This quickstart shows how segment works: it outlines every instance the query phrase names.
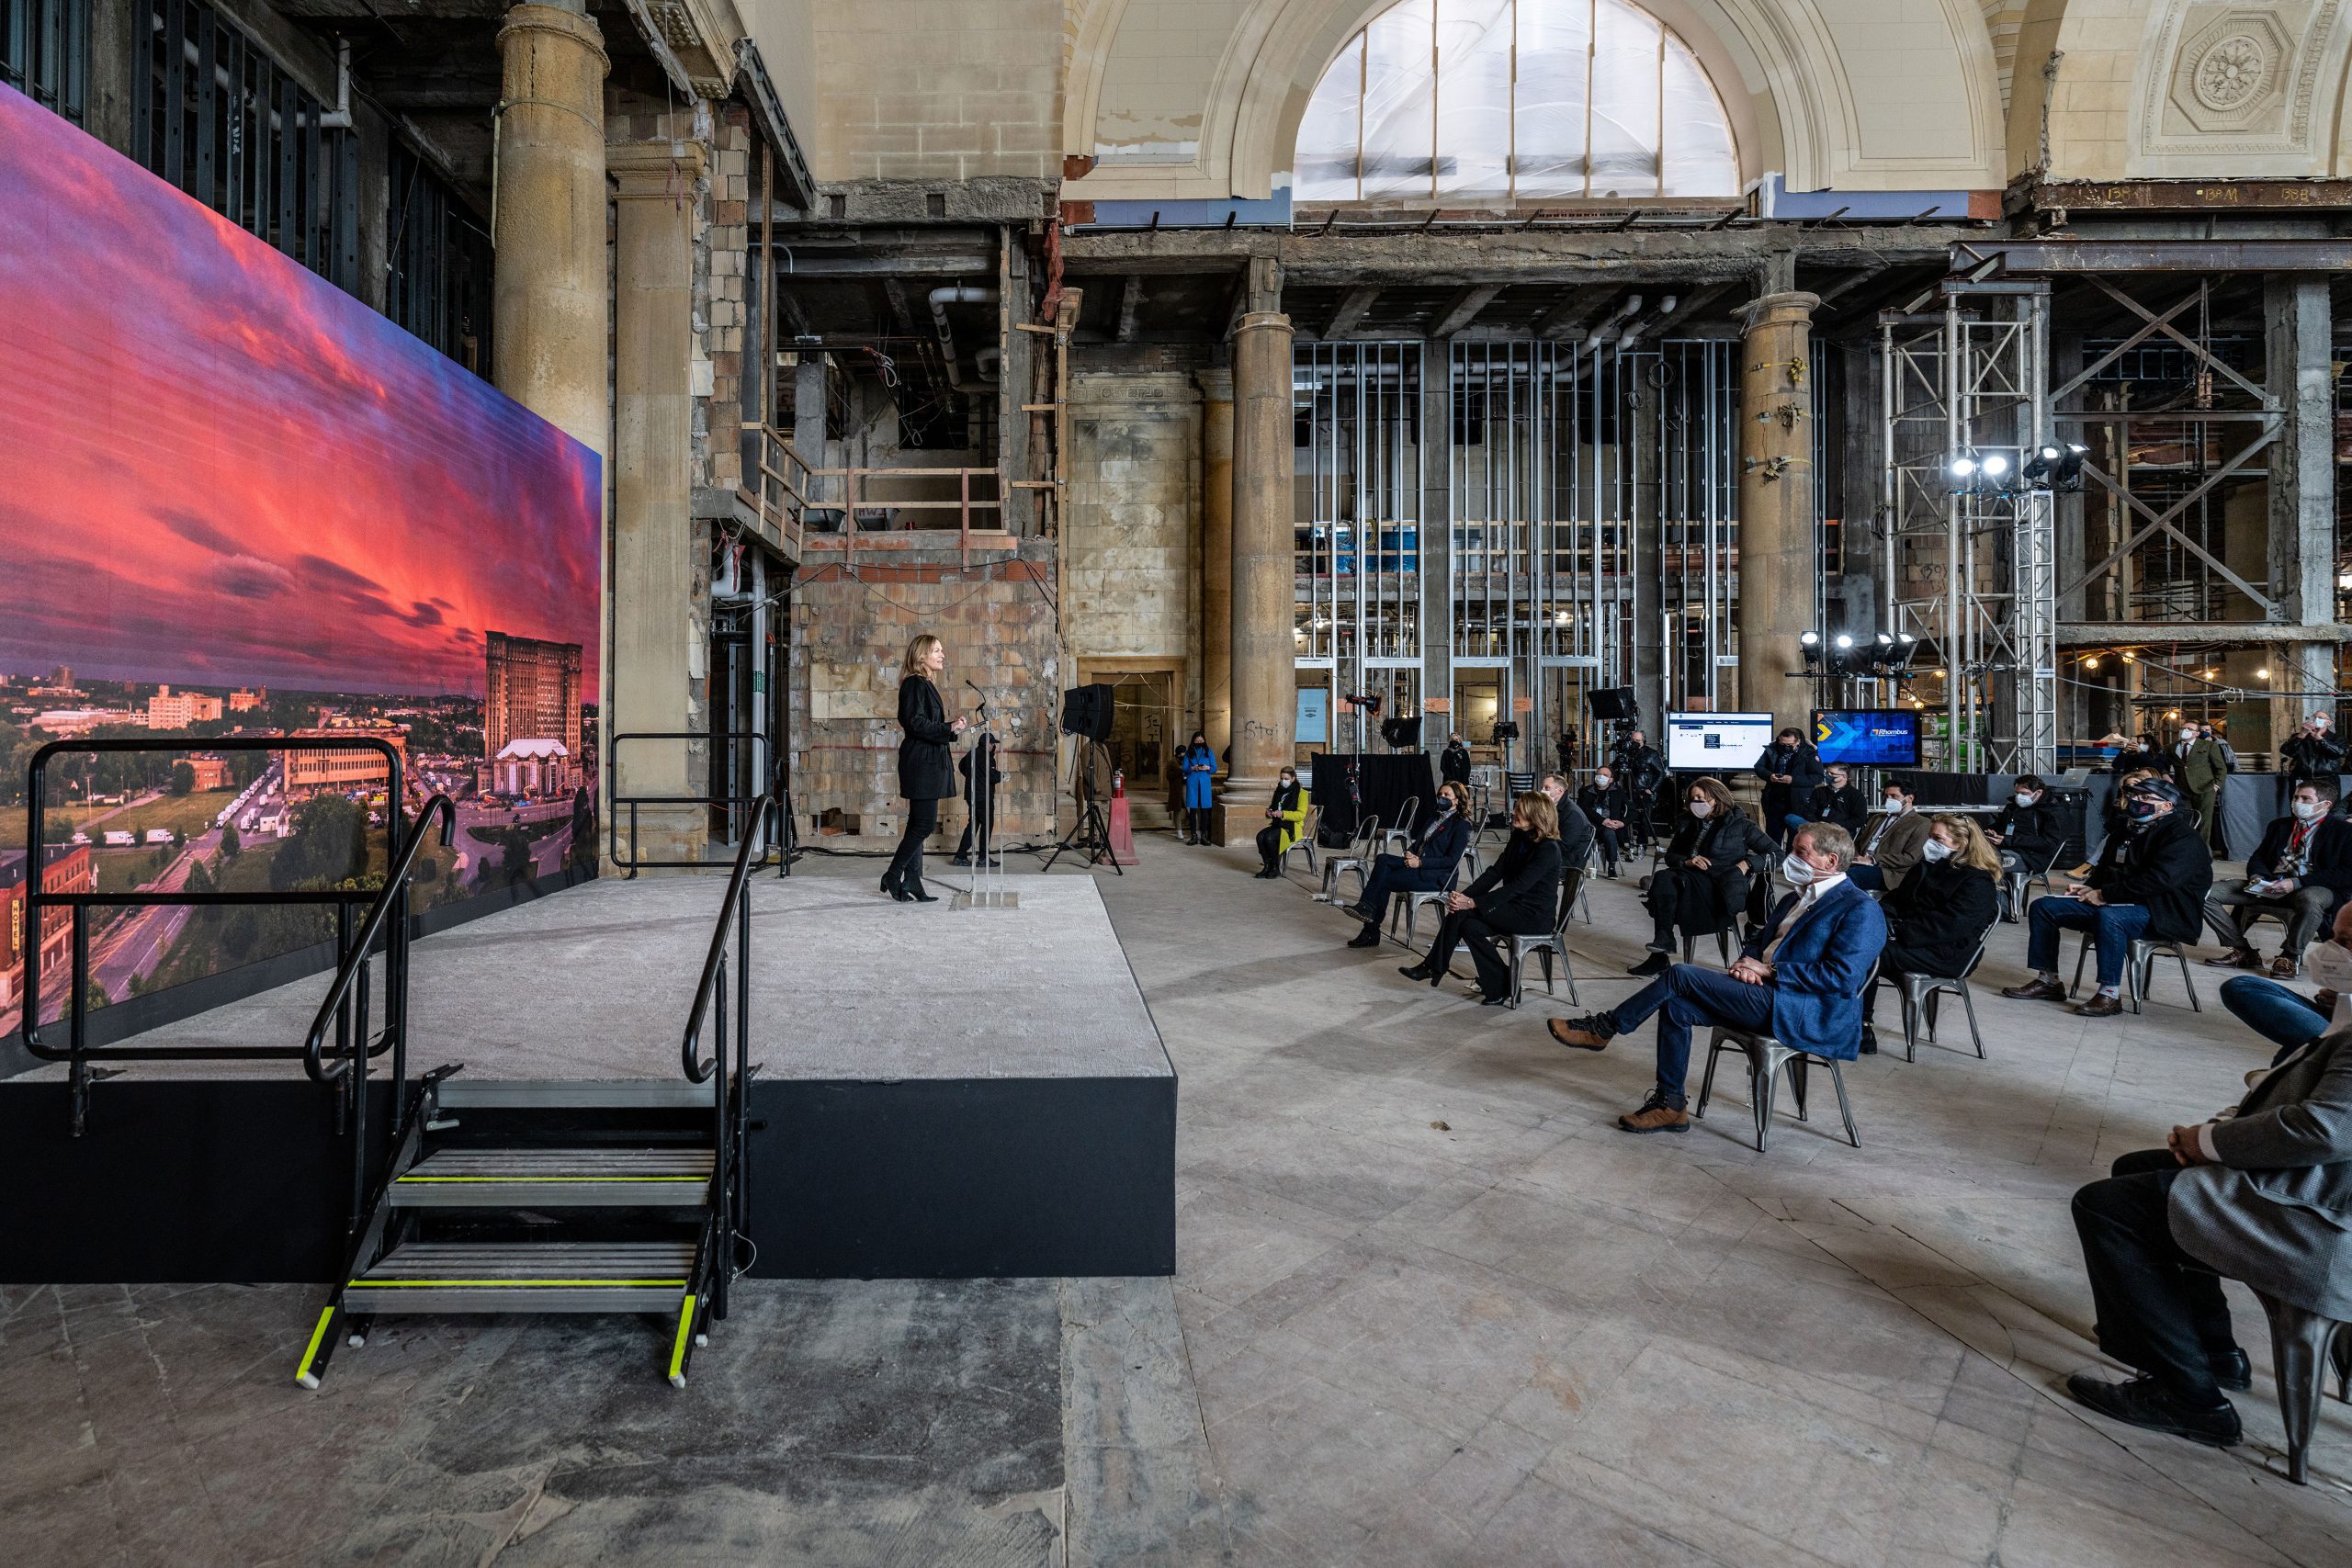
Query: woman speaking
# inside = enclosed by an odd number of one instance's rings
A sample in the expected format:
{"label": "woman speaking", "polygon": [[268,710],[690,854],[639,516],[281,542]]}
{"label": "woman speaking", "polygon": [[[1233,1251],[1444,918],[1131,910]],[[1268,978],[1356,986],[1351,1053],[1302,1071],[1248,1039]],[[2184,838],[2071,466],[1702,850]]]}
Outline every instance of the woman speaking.
{"label": "woman speaking", "polygon": [[956,794],[949,749],[968,722],[962,715],[948,722],[933,676],[945,666],[944,648],[939,637],[925,632],[912,638],[904,659],[897,716],[905,734],[899,750],[899,786],[908,807],[904,833],[879,886],[898,901],[936,901],[924,888],[921,871],[924,841],[938,829],[938,801]]}

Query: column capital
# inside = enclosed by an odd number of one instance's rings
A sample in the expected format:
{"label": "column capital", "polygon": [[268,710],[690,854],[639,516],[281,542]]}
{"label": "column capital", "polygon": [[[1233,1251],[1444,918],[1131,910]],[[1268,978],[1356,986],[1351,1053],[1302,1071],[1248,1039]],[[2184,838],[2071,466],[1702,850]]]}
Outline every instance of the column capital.
{"label": "column capital", "polygon": [[606,173],[616,181],[617,199],[676,199],[702,175],[707,156],[700,141],[663,140],[610,143],[605,148]]}
{"label": "column capital", "polygon": [[511,36],[534,32],[551,34],[573,41],[595,55],[605,74],[609,74],[610,60],[603,45],[601,31],[594,20],[581,10],[560,4],[546,4],[526,0],[508,9],[496,37],[503,51]]}
{"label": "column capital", "polygon": [[1286,335],[1293,333],[1293,324],[1287,313],[1271,310],[1252,310],[1241,315],[1235,328],[1236,337],[1255,331],[1278,330]]}
{"label": "column capital", "polygon": [[1819,295],[1805,291],[1782,291],[1760,295],[1741,307],[1745,314],[1744,330],[1751,332],[1765,324],[1809,320],[1812,313],[1821,303]]}

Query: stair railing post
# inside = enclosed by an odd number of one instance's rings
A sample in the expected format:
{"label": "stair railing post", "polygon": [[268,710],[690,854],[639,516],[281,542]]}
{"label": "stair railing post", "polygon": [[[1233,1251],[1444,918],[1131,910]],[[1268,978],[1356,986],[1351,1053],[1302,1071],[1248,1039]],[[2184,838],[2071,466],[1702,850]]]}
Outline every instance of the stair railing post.
{"label": "stair railing post", "polygon": [[718,1157],[715,1171],[718,1234],[714,1238],[712,1311],[714,1317],[722,1318],[726,1315],[729,1279],[731,1272],[732,1213],[728,1193],[733,1164],[730,1130],[729,1001],[726,957],[722,949],[714,1001],[713,1089]]}
{"label": "stair railing post", "polygon": [[[728,1271],[731,1278],[739,1236],[748,1237],[748,1100],[750,1088],[748,1055],[751,956],[750,886],[747,882],[738,910],[738,998],[735,1055],[733,1191],[729,1194],[730,1231],[727,1246]],[[769,824],[769,800],[763,797],[753,808],[757,818],[753,830],[764,831]]]}

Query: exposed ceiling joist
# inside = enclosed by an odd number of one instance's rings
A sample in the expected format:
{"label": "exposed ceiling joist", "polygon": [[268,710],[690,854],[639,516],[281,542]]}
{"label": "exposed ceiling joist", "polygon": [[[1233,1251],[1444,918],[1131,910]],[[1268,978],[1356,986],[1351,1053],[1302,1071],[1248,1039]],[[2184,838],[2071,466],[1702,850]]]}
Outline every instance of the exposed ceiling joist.
{"label": "exposed ceiling joist", "polygon": [[1449,338],[1465,327],[1502,292],[1499,285],[1478,285],[1464,288],[1450,302],[1442,314],[1430,327],[1429,336],[1433,339]]}
{"label": "exposed ceiling joist", "polygon": [[1379,298],[1381,291],[1377,287],[1361,286],[1349,290],[1340,302],[1324,336],[1330,339],[1344,338],[1357,331]]}
{"label": "exposed ceiling joist", "polygon": [[1604,288],[1588,288],[1569,297],[1545,313],[1539,325],[1537,335],[1544,339],[1557,341],[1581,335],[1586,323],[1617,295],[1615,291]]}

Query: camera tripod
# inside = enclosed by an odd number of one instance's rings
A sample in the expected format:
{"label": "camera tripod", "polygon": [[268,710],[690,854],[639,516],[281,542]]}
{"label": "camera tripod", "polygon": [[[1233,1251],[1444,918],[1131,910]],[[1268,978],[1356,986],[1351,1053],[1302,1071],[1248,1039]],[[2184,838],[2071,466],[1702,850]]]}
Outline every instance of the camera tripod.
{"label": "camera tripod", "polygon": [[1107,825],[1094,785],[1096,741],[1082,737],[1080,770],[1081,806],[1078,820],[1046,856],[1042,870],[1049,871],[1064,852],[1077,852],[1085,855],[1091,866],[1109,863],[1116,874],[1124,876],[1124,869],[1112,851]]}

